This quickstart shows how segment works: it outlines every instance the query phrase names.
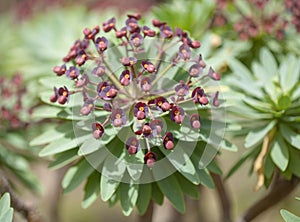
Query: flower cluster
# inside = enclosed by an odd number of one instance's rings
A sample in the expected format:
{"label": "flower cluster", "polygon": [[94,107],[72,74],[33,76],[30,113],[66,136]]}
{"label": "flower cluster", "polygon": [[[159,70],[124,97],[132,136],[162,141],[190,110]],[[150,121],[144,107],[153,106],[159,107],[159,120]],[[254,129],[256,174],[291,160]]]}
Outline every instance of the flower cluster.
{"label": "flower cluster", "polygon": [[[256,38],[262,35],[266,34],[274,36],[279,40],[283,39],[287,28],[288,28],[288,24],[293,24],[298,32],[300,32],[300,12],[299,8],[300,6],[299,1],[295,0],[285,0],[283,4],[274,11],[270,12],[268,9],[269,5],[273,3],[268,0],[251,0],[247,1],[248,6],[252,13],[247,15],[242,13],[242,9],[237,11],[238,15],[237,17],[230,16],[227,12],[231,5],[238,9],[238,4],[233,0],[216,0],[216,7],[214,15],[212,22],[213,27],[223,26],[231,22],[233,25],[234,30],[238,33],[240,40],[246,40]],[[286,12],[291,12],[293,18],[289,20],[289,16],[286,16]],[[258,10],[261,13],[257,13]]]}
{"label": "flower cluster", "polygon": [[296,29],[299,34],[300,32],[300,1],[296,0],[285,0],[285,3],[284,1],[286,8],[292,13],[293,19],[292,17],[292,22]]}
{"label": "flower cluster", "polygon": [[[190,114],[183,108],[183,104],[190,102],[197,107],[206,106],[211,102],[215,106],[219,106],[218,92],[209,94],[200,85],[201,80],[206,79],[219,80],[221,76],[204,62],[201,55],[192,58],[192,50],[200,47],[200,42],[192,40],[187,33],[178,28],[174,30],[165,23],[153,18],[152,27],[139,25],[141,14],[129,15],[123,27],[117,29],[116,19],[112,18],[102,24],[102,31],[104,35],[100,35],[100,26],[83,29],[83,39],[75,41],[68,53],[63,59],[63,64],[53,68],[54,73],[58,76],[65,76],[74,82],[75,90],[71,91],[65,86],[54,88],[54,92],[49,101],[64,104],[68,102],[73,93],[79,93],[83,94],[83,104],[80,112],[84,116],[96,111],[107,112],[107,118],[103,121],[95,121],[91,127],[95,139],[100,139],[105,133],[105,128],[109,124],[117,128],[132,124],[134,131],[132,135],[124,141],[124,146],[131,156],[142,150],[142,144],[145,144],[144,161],[151,168],[159,156],[152,151],[150,145],[153,140],[159,140],[161,145],[167,150],[171,150],[175,148],[174,132],[168,131],[166,124],[160,117],[165,116],[180,127],[186,120],[192,130],[200,130],[200,117],[196,108],[196,113]],[[169,88],[160,86],[163,78],[168,77],[168,72],[173,69],[178,69],[179,64],[188,64],[189,68],[180,76],[180,80],[175,83]],[[114,53],[113,47],[120,47],[120,51],[125,51],[124,56],[120,56],[119,61],[113,61],[114,65],[117,62],[121,68],[116,69],[109,60],[109,55]],[[157,49],[156,59],[144,57],[147,52],[145,42],[152,39],[153,43],[151,47]],[[177,50],[168,65],[162,61],[168,49]],[[106,32],[114,32],[116,40],[111,41],[105,36]],[[89,71],[86,67],[92,67]]]}
{"label": "flower cluster", "polygon": [[25,126],[26,124],[20,117],[25,113],[29,114],[30,110],[24,109],[22,99],[27,89],[23,86],[23,82],[21,74],[16,74],[10,79],[4,77],[0,77],[0,88],[1,96],[0,107],[1,111],[0,122],[0,128],[13,129],[19,128]]}

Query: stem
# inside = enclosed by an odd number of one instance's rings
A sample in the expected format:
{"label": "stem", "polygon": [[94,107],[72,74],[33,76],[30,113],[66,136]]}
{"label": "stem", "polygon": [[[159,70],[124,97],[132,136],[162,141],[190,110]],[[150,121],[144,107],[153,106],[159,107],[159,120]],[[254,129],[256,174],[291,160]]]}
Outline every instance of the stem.
{"label": "stem", "polygon": [[0,194],[1,196],[6,192],[10,193],[11,199],[11,205],[15,210],[19,212],[26,218],[28,222],[39,222],[43,221],[39,214],[38,214],[34,208],[27,205],[20,199],[19,198],[12,189],[9,183],[5,177],[6,176],[0,175]]}
{"label": "stem", "polygon": [[213,173],[211,173],[212,178],[216,187],[216,189],[218,193],[220,201],[219,203],[221,204],[222,210],[222,217],[221,221],[224,222],[230,222],[232,221],[231,216],[231,202],[229,197],[228,192],[224,184],[220,175]]}
{"label": "stem", "polygon": [[152,83],[152,87],[156,84],[159,79],[163,77],[162,76],[174,65],[172,63],[170,64],[158,75],[156,77]]}
{"label": "stem", "polygon": [[295,176],[292,176],[291,180],[288,181],[283,178],[277,177],[273,180],[273,185],[274,185],[269,192],[269,193],[256,202],[250,207],[249,207],[243,215],[237,222],[249,222],[265,211],[272,207],[287,197],[288,197],[288,195],[292,193],[299,184],[300,183],[300,179]]}
{"label": "stem", "polygon": [[103,62],[109,71],[110,73],[107,74],[107,75],[109,78],[118,89],[122,89],[123,87],[119,81],[115,74],[109,66],[107,62],[104,60],[103,61]]}

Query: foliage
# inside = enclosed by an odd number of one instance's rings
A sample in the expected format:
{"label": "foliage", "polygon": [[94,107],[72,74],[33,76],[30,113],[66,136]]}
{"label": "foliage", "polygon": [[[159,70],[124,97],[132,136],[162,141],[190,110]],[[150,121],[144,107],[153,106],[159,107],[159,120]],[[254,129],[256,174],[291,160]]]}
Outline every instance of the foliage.
{"label": "foliage", "polygon": [[[125,147],[127,138],[132,135],[131,131],[141,126],[141,122],[135,120],[134,113],[126,115],[127,123],[120,127],[114,123],[114,110],[111,114],[109,109],[103,109],[104,103],[95,104],[93,114],[91,107],[82,103],[83,98],[87,97],[91,98],[90,92],[94,91],[96,86],[90,86],[89,91],[84,92],[86,88],[76,88],[77,81],[81,79],[83,72],[87,74],[90,82],[103,80],[107,77],[90,75],[95,66],[94,61],[85,61],[93,67],[82,70],[79,60],[71,59],[80,71],[80,76],[74,78],[67,74],[69,67],[64,72],[60,65],[53,69],[59,75],[66,73],[67,77],[45,77],[40,80],[44,90],[41,94],[41,99],[45,104],[34,111],[33,118],[48,118],[61,120],[63,124],[47,131],[30,142],[32,146],[46,145],[40,153],[41,156],[54,156],[54,160],[49,167],[56,169],[71,164],[62,182],[63,187],[65,192],[70,192],[85,181],[83,207],[89,207],[100,195],[103,201],[108,201],[111,206],[120,201],[124,214],[129,215],[135,206],[141,214],[145,213],[151,199],[158,204],[162,204],[165,195],[179,212],[185,212],[184,195],[198,198],[198,185],[202,184],[211,188],[215,187],[209,172],[220,174],[220,170],[213,160],[207,167],[204,158],[207,149],[215,153],[220,141],[223,148],[232,150],[236,149],[218,135],[212,132],[218,127],[220,131],[223,124],[216,119],[214,125],[211,119],[212,106],[182,105],[186,111],[199,113],[201,117],[201,132],[191,130],[188,122],[184,122],[181,126],[164,113],[159,114],[159,118],[167,124],[168,131],[173,132],[174,138],[173,143],[177,144],[172,152],[163,148],[157,144],[151,148],[162,161],[149,168],[144,162],[147,152],[142,149],[134,155],[129,155]],[[120,68],[119,61],[129,56],[139,56],[139,51],[125,51],[115,45],[118,40],[111,40],[106,36],[109,41],[108,55],[103,57],[100,49],[100,59],[105,58],[109,61],[105,65],[107,70],[113,70],[109,76],[111,83],[116,85],[118,90],[123,89],[117,81],[122,78],[118,70],[110,69],[111,65]],[[160,81],[166,83],[162,86],[158,81],[158,87],[171,88],[175,87],[170,79],[181,80],[184,73],[188,78],[188,64],[179,59],[181,69],[175,68],[170,70],[170,65],[161,63],[161,73],[169,73]],[[142,58],[148,58],[157,63],[153,58],[155,52],[145,40]],[[57,101],[61,104],[52,103],[48,100],[53,93],[53,86],[67,86],[61,90],[69,91],[71,96],[55,92],[52,102]],[[176,58],[177,45],[172,46],[172,40],[165,40],[162,45],[170,49],[169,58]],[[137,61],[137,66],[133,66],[133,73],[140,73],[141,62]],[[212,69],[209,75],[199,74],[207,77],[218,78]],[[68,96],[69,101],[66,105],[61,105],[66,102],[62,95]],[[94,33],[96,27],[92,30],[85,29],[85,33]],[[93,129],[91,128],[95,120],[100,123]],[[190,87],[193,87],[194,80],[190,78]],[[100,97],[104,97],[110,94],[103,95],[99,92]],[[118,103],[111,103],[112,108]],[[167,99],[176,103],[171,97]],[[99,86],[97,90],[105,89]],[[101,132],[100,136],[94,132]],[[103,44],[107,41],[102,38]],[[89,57],[91,52],[87,51]],[[105,126],[104,131],[101,125]],[[115,79],[111,77],[117,75]],[[86,108],[90,109],[87,113]],[[133,107],[128,110],[132,111]],[[127,90],[133,89],[123,88]]]}
{"label": "foliage", "polygon": [[300,73],[300,60],[297,56],[290,54],[280,60],[279,65],[269,49],[263,48],[260,52],[259,61],[253,61],[251,71],[237,60],[232,60],[229,65],[235,76],[227,77],[227,81],[232,90],[228,95],[228,103],[233,107],[228,109],[232,116],[229,119],[231,123],[239,125],[238,131],[233,131],[234,135],[242,137],[245,141],[244,146],[249,149],[239,161],[233,166],[228,175],[229,176],[233,174],[246,159],[254,159],[253,168],[258,174],[259,178],[259,186],[264,182],[267,187],[275,171],[279,171],[286,179],[290,179],[292,175],[299,177],[299,159],[300,139],[299,135],[300,105],[299,81]]}
{"label": "foliage", "polygon": [[12,222],[13,218],[13,208],[10,207],[10,197],[9,193],[4,193],[2,197],[0,199],[0,221],[5,222]]}

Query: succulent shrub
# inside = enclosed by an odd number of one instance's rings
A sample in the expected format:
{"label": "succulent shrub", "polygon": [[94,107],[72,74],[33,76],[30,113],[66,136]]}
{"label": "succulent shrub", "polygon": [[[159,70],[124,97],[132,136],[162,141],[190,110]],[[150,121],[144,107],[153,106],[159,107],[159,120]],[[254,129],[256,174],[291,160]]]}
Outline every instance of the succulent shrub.
{"label": "succulent shrub", "polygon": [[184,194],[194,197],[198,197],[198,184],[214,187],[210,172],[221,174],[220,170],[213,159],[219,148],[234,149],[236,148],[222,139],[224,126],[224,106],[218,84],[221,75],[203,61],[201,54],[193,54],[193,49],[198,50],[202,44],[198,41],[192,40],[186,32],[178,28],[174,30],[165,22],[156,19],[152,19],[152,25],[141,25],[139,13],[126,16],[125,24],[119,28],[115,17],[103,22],[101,27],[85,28],[83,32],[83,38],[75,41],[61,63],[53,68],[54,76],[40,79],[45,88],[40,98],[47,104],[38,111],[49,118],[61,120],[62,124],[45,132],[33,140],[30,145],[46,145],[40,153],[41,156],[53,156],[54,160],[49,166],[55,169],[68,165],[70,166],[62,182],[65,192],[69,192],[85,181],[83,207],[89,207],[100,194],[103,201],[108,201],[112,206],[119,200],[124,214],[129,215],[135,206],[141,214],[145,213],[151,200],[159,204],[163,204],[163,196],[167,197],[178,211],[184,212]]}
{"label": "succulent shrub", "polygon": [[237,60],[232,60],[230,67],[234,75],[228,77],[227,80],[232,92],[228,94],[228,103],[233,107],[228,109],[231,117],[228,119],[231,123],[236,124],[236,128],[232,130],[233,134],[244,139],[244,145],[247,149],[243,156],[233,167],[229,173],[228,177],[239,168],[243,162],[250,158],[253,162],[252,167],[258,176],[257,189],[264,185],[268,186],[272,180],[278,174],[282,175],[287,181],[294,177],[299,177],[300,139],[299,128],[300,130],[300,98],[300,84],[299,80],[300,76],[300,60],[297,56],[290,54],[278,61],[267,48],[263,48],[260,52],[259,60],[253,62],[250,70]]}

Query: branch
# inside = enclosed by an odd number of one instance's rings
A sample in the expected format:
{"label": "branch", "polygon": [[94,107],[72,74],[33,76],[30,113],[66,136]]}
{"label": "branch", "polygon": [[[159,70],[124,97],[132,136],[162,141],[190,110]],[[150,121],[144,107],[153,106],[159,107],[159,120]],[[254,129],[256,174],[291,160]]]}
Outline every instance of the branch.
{"label": "branch", "polygon": [[229,197],[228,192],[224,184],[220,175],[213,173],[211,173],[212,178],[216,187],[216,189],[218,193],[222,210],[222,222],[230,222],[232,221],[231,216],[231,202]]}
{"label": "branch", "polygon": [[238,221],[239,222],[248,222],[252,220],[259,215],[265,211],[278,203],[288,196],[299,184],[300,180],[300,178],[294,176],[288,181],[283,178],[276,177],[274,181],[273,182],[273,186],[269,192],[269,193],[252,205],[244,214]]}
{"label": "branch", "polygon": [[19,212],[26,218],[28,222],[41,222],[43,221],[40,217],[39,215],[34,208],[27,205],[21,200],[19,198],[12,189],[9,183],[6,178],[2,175],[0,175],[0,195],[2,196],[5,192],[9,192],[11,197],[11,204],[14,209]]}

